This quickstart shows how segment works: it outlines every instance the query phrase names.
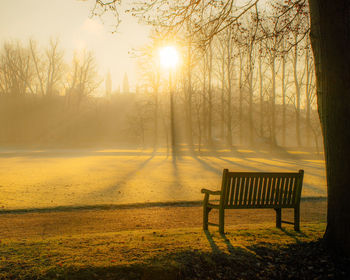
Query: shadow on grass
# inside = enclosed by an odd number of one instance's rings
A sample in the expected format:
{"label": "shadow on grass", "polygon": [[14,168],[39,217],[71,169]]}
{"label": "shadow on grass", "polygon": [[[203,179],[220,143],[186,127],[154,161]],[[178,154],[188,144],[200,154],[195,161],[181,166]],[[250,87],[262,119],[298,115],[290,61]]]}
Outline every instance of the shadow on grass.
{"label": "shadow on grass", "polygon": [[307,235],[301,231],[299,232],[288,230],[282,227],[282,228],[279,229],[287,235],[295,239],[296,243],[301,243],[301,242],[298,237],[307,237]]}
{"label": "shadow on grass", "polygon": [[165,279],[169,280],[176,279],[330,279],[349,279],[350,274],[349,267],[349,260],[341,259],[328,255],[323,246],[321,241],[311,242],[288,245],[282,248],[276,248],[272,247],[268,244],[259,244],[245,248],[230,246],[229,253],[192,251],[188,250],[164,256],[160,259],[152,259],[148,263],[122,266],[96,267],[79,268],[71,267],[57,269],[53,269],[44,275],[43,279]]}
{"label": "shadow on grass", "polygon": [[81,280],[96,279],[125,279],[164,280],[180,279],[179,276],[180,271],[178,268],[170,266],[164,267],[165,266],[149,265],[150,266],[137,264],[133,265],[123,266],[119,265],[104,267],[88,267],[84,268],[70,267],[59,269],[52,268],[45,276],[44,274],[42,279],[77,279]]}
{"label": "shadow on grass", "polygon": [[115,183],[101,190],[90,192],[83,196],[82,200],[88,199],[92,197],[100,196],[104,196],[107,197],[113,195],[114,195],[118,190],[120,195],[122,190],[122,189],[126,184],[129,181],[137,175],[141,170],[145,168],[148,163],[154,158],[154,154],[151,154],[147,159],[143,161],[134,169],[130,171],[123,176]]}
{"label": "shadow on grass", "polygon": [[[226,243],[228,254],[221,251],[213,239],[209,231],[204,231],[212,250],[212,254],[204,254],[196,256],[192,256],[192,263],[183,265],[187,268],[185,275],[196,278],[202,279],[350,279],[350,258],[346,258],[329,253],[324,246],[322,239],[317,241],[307,242],[300,241],[298,237],[306,237],[306,233],[283,229],[282,227],[281,231],[295,239],[296,243],[291,244],[279,245],[262,242],[245,247],[237,246],[233,246],[229,238],[224,234],[220,234],[220,238]],[[202,267],[206,273],[196,272],[190,273],[190,265]],[[200,262],[206,260],[204,263]]]}
{"label": "shadow on grass", "polygon": [[110,265],[101,265],[90,263],[66,266],[52,265],[46,270],[46,263],[38,268],[25,266],[25,261],[13,262],[0,268],[0,279],[122,279],[137,279],[152,280],[162,279],[166,280],[179,279],[349,279],[350,273],[350,260],[329,255],[323,246],[322,240],[281,245],[260,242],[247,247],[233,246],[227,235],[221,235],[228,248],[228,252],[222,252],[214,242],[209,232],[205,232],[207,239],[215,249],[211,252],[192,249],[169,251],[165,248],[164,253],[152,258],[124,264],[118,264],[118,260],[112,261]]}

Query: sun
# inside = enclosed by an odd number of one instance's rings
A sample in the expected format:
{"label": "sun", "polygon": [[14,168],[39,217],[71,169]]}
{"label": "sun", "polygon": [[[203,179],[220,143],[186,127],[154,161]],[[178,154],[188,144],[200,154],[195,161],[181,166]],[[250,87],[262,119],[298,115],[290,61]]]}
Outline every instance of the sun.
{"label": "sun", "polygon": [[179,54],[177,50],[174,46],[167,46],[162,48],[161,48],[159,52],[160,57],[160,61],[161,65],[165,68],[173,68],[178,64],[179,60]]}

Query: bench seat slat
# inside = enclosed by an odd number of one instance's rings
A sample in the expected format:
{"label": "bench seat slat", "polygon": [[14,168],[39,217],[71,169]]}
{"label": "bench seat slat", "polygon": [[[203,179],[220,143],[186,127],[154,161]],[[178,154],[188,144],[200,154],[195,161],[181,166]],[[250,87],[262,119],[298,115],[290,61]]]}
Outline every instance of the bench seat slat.
{"label": "bench seat slat", "polygon": [[258,195],[257,195],[255,204],[260,204],[261,199],[262,187],[263,178],[258,178]]}
{"label": "bench seat slat", "polygon": [[[225,207],[225,209],[255,209],[266,208],[275,209],[276,207],[276,205],[271,204],[268,204],[264,205],[234,205]],[[284,206],[282,205],[278,207],[285,208],[293,208],[296,206],[292,205],[286,205]]]}
{"label": "bench seat slat", "polygon": [[[264,204],[247,204],[249,205],[240,204],[234,205],[236,204],[227,205],[224,207],[228,209],[231,208],[238,208],[236,207],[247,208],[285,208],[289,207],[291,208],[295,207],[295,204],[279,204],[271,203],[268,203]],[[218,204],[208,203],[208,207],[211,208],[219,209],[220,205]]]}
{"label": "bench seat slat", "polygon": [[232,177],[230,181],[231,185],[231,187],[230,189],[228,185],[228,187],[230,190],[230,199],[228,203],[230,205],[234,204],[233,203],[234,196],[236,187],[237,187],[237,179],[236,177]]}
{"label": "bench seat slat", "polygon": [[237,177],[237,183],[235,191],[235,196],[234,203],[232,204],[236,205],[238,201],[239,197],[239,191],[241,187],[242,179],[242,177]]}
{"label": "bench seat slat", "polygon": [[286,178],[285,187],[285,193],[284,195],[283,204],[286,204],[288,201],[289,188],[290,184],[290,178]]}
{"label": "bench seat slat", "polygon": [[247,179],[246,177],[242,177],[241,187],[240,189],[239,200],[236,202],[240,205],[242,205],[243,197],[243,195],[246,183],[246,179]]}
{"label": "bench seat slat", "polygon": [[257,184],[258,178],[254,178],[253,181],[253,185],[251,195],[251,197],[249,197],[249,201],[252,202],[249,204],[253,205],[255,204],[257,191]]}
{"label": "bench seat slat", "polygon": [[274,178],[275,177],[268,177],[267,190],[266,196],[264,202],[265,200],[265,204],[269,204],[270,202],[270,195],[273,182]]}
{"label": "bench seat slat", "polygon": [[268,178],[264,177],[262,177],[262,192],[260,200],[260,204],[259,202],[260,205],[264,204],[266,195],[267,189]]}
{"label": "bench seat slat", "polygon": [[274,203],[278,205],[279,203],[279,199],[281,188],[281,186],[282,178],[277,178],[275,188],[274,199]]}
{"label": "bench seat slat", "polygon": [[249,177],[246,178],[244,193],[242,203],[242,205],[247,205],[248,201],[248,192],[250,191],[251,187],[251,178]]}
{"label": "bench seat slat", "polygon": [[219,209],[219,206],[221,205],[217,204],[208,203],[208,207],[211,208]]}
{"label": "bench seat slat", "polygon": [[254,177],[253,177],[249,180],[251,180],[250,185],[251,183],[251,188],[249,190],[248,196],[248,200],[247,205],[251,205],[253,201],[253,196],[255,189],[256,178]]}
{"label": "bench seat slat", "polygon": [[282,177],[291,178],[295,178],[295,177],[297,173],[289,172],[280,172],[276,173],[270,172],[228,172],[228,176],[231,177],[272,177],[277,178]]}
{"label": "bench seat slat", "polygon": [[296,181],[293,177],[291,184],[291,192],[290,203],[293,203],[295,199],[296,190],[295,186],[296,184],[295,180]]}
{"label": "bench seat slat", "polygon": [[287,178],[283,178],[282,184],[281,187],[280,199],[279,199],[281,206],[284,202],[284,199],[286,195],[286,184]]}

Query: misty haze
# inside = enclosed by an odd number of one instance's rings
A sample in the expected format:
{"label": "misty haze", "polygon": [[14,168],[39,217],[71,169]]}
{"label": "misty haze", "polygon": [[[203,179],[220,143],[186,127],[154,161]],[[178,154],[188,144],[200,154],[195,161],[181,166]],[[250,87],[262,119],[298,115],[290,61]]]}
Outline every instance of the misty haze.
{"label": "misty haze", "polygon": [[[309,35],[310,17],[308,1],[197,1],[159,1],[140,3],[129,1],[30,1],[0,2],[0,208],[0,279],[285,279],[286,274],[295,279],[312,279],[326,275],[345,276],[348,270],[329,261],[327,252],[304,268],[293,250],[296,242],[305,244],[300,254],[310,251],[315,255],[322,254],[311,245],[321,237],[326,227],[327,185],[323,135],[318,111],[315,60]],[[323,271],[316,270],[326,259],[327,263]],[[282,254],[280,264],[275,258],[275,254]],[[293,262],[299,270],[287,263]]]}

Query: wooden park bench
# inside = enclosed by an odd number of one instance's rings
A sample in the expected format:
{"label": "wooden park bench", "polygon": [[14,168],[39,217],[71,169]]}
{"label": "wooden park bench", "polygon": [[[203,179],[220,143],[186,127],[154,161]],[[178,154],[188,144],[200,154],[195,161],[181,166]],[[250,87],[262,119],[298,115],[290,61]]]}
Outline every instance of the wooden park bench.
{"label": "wooden park bench", "polygon": [[[246,209],[271,208],[276,211],[276,227],[281,229],[281,223],[294,224],[295,231],[300,231],[300,201],[304,171],[300,170],[296,173],[289,173],[245,172],[231,172],[227,169],[224,169],[223,173],[221,191],[215,191],[203,189],[200,191],[205,194],[203,204],[203,229],[207,230],[209,225],[219,226],[219,232],[224,234],[224,217],[225,209]],[[282,208],[294,208],[294,223],[285,221],[282,221]],[[213,209],[219,209],[219,224],[209,223],[208,218],[209,212]],[[219,204],[214,204],[209,201],[209,195],[216,195],[220,196]]]}

